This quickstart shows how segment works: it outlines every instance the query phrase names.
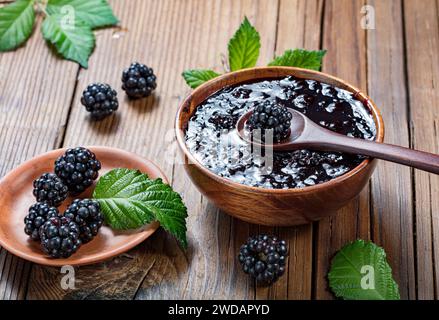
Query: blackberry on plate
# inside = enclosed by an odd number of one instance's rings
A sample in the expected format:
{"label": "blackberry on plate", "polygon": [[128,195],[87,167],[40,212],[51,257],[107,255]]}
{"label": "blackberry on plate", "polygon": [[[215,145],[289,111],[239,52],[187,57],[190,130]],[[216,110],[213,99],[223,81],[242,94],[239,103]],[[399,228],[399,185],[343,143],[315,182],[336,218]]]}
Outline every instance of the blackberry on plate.
{"label": "blackberry on plate", "polygon": [[33,205],[29,208],[28,215],[24,218],[25,228],[24,230],[27,235],[29,235],[32,240],[40,240],[39,231],[40,227],[50,218],[59,216],[58,209],[49,205],[48,203],[44,202],[38,202]]}
{"label": "blackberry on plate", "polygon": [[156,77],[154,74],[153,69],[146,66],[146,65],[135,62],[130,65],[130,67],[124,70],[122,76],[122,88],[130,98],[141,98],[148,97],[157,86],[156,81]]}
{"label": "blackberry on plate", "polygon": [[45,173],[37,179],[33,181],[33,194],[36,198],[38,202],[47,202],[51,206],[57,207],[67,198],[68,188],[63,182],[56,174],[52,173]]}
{"label": "blackberry on plate", "polygon": [[67,186],[70,192],[74,194],[78,194],[82,192],[87,188],[92,185],[93,181],[98,178],[98,172],[101,168],[101,163],[96,158],[95,154],[89,150],[83,147],[79,147],[75,148],[67,149],[64,155],[60,156],[55,162],[55,174],[62,179]]}
{"label": "blackberry on plate", "polygon": [[111,88],[108,84],[99,83],[95,83],[87,86],[87,87],[83,92],[81,99],[81,103],[85,106],[86,110],[91,113],[92,118],[96,120],[100,120],[110,115],[117,110],[119,106],[117,96],[117,92]]}
{"label": "blackberry on plate", "polygon": [[96,236],[104,221],[104,217],[100,209],[99,202],[89,199],[76,199],[67,209],[64,215],[66,217],[77,223],[80,229],[80,238],[83,243],[86,243],[93,239],[95,235]]}
{"label": "blackberry on plate", "polygon": [[267,285],[275,282],[285,271],[286,258],[288,254],[288,250],[285,241],[281,240],[274,236],[270,236],[262,234],[257,236],[249,238],[246,243],[241,246],[238,258],[244,272],[254,277],[259,284]]}
{"label": "blackberry on plate", "polygon": [[69,257],[78,250],[82,243],[79,237],[79,226],[68,218],[66,217],[51,217],[40,229],[41,246],[44,252],[48,255],[54,258],[67,258]]}
{"label": "blackberry on plate", "polygon": [[292,115],[287,108],[268,100],[256,104],[252,114],[247,121],[247,125],[250,130],[254,130],[261,129],[261,139],[264,139],[267,133],[271,132],[274,142],[279,142],[289,136]]}

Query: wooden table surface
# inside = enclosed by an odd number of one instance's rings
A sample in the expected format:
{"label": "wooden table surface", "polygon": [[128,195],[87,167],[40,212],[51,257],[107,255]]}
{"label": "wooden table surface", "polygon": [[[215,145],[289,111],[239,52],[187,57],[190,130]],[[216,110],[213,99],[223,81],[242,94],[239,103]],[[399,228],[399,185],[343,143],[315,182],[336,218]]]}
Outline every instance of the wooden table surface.
{"label": "wooden table surface", "polygon": [[[60,285],[60,269],[39,266],[20,259],[0,248],[0,299],[120,298],[125,299],[229,298],[238,299],[332,299],[333,295],[328,291],[326,277],[331,257],[344,244],[357,238],[370,239],[385,248],[403,299],[435,299],[439,294],[439,176],[380,161],[369,185],[359,196],[335,216],[313,224],[290,228],[267,228],[241,222],[222,213],[205,199],[190,182],[181,165],[174,162],[175,154],[165,141],[172,140],[174,115],[178,105],[190,91],[179,74],[186,68],[212,68],[222,71],[221,55],[227,52],[227,42],[246,14],[260,32],[262,45],[259,64],[264,65],[276,54],[281,54],[286,48],[328,49],[322,71],[338,76],[368,92],[382,111],[386,129],[385,141],[439,154],[439,0],[367,0],[375,10],[376,29],[365,30],[361,26],[364,0],[110,0],[122,28],[98,30],[97,47],[86,70],[71,62],[59,59],[47,47],[37,29],[26,46],[16,51],[0,54],[0,177],[32,156],[62,146],[101,145],[123,148],[153,160],[164,170],[176,190],[181,193],[188,208],[188,227],[189,249],[184,253],[174,239],[161,230],[129,253],[102,264],[76,268],[76,290],[63,290]],[[118,88],[120,108],[116,116],[97,123],[90,122],[79,100],[83,89],[91,82],[101,81],[120,88],[121,71],[132,62],[137,60],[153,67],[158,77],[158,88],[154,98],[130,102]],[[236,258],[240,245],[247,237],[261,231],[277,234],[288,241],[290,249],[287,274],[271,288],[258,288],[241,271]]]}

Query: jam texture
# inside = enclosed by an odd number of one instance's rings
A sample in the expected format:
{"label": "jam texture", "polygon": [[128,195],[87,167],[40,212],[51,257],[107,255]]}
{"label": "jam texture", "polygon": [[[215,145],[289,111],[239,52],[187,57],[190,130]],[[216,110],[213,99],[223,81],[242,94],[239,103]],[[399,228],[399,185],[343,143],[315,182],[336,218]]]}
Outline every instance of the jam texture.
{"label": "jam texture", "polygon": [[200,104],[188,123],[185,137],[188,149],[199,163],[217,175],[245,185],[257,187],[276,189],[301,188],[314,185],[328,181],[344,174],[352,169],[365,159],[365,156],[307,150],[298,150],[290,152],[269,152],[265,150],[257,150],[240,138],[234,128],[240,116],[262,101],[285,106],[301,112],[321,126],[338,133],[353,137],[371,140],[375,139],[376,127],[369,109],[367,108],[349,92],[333,86],[316,81],[299,79],[291,76],[283,79],[276,79],[227,87],[217,92]]}

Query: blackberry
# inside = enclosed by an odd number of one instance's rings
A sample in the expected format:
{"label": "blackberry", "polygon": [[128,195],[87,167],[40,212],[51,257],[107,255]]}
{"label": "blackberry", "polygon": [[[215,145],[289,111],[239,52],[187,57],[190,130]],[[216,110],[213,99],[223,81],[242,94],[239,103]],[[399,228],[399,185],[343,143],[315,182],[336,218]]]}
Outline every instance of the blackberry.
{"label": "blackberry", "polygon": [[78,194],[82,192],[87,188],[92,185],[93,181],[98,177],[98,172],[101,168],[101,163],[96,158],[95,154],[86,148],[80,147],[66,150],[65,154],[59,157],[55,162],[55,174],[62,179],[67,186],[70,192],[74,194]]}
{"label": "blackberry", "polygon": [[267,100],[266,101],[259,103],[255,106],[254,110],[247,122],[247,127],[251,130],[261,129],[261,137],[264,141],[267,133],[267,131],[271,132],[274,142],[279,142],[284,139],[288,137],[290,130],[292,115],[287,108],[281,105],[272,102]]}
{"label": "blackberry", "polygon": [[24,230],[27,235],[29,235],[32,240],[40,240],[39,231],[40,227],[50,218],[59,216],[59,212],[58,212],[57,208],[51,206],[45,202],[38,202],[33,205],[29,208],[28,215],[24,218],[25,228]]}
{"label": "blackberry", "polygon": [[124,70],[122,76],[122,88],[130,98],[135,98],[133,99],[148,97],[157,86],[156,81],[156,77],[153,72],[153,69],[146,66],[146,65],[135,62],[130,65],[130,67]]}
{"label": "blackberry", "polygon": [[40,229],[41,246],[44,252],[54,258],[67,258],[77,251],[82,244],[79,235],[79,226],[68,218],[66,217],[51,217]]}
{"label": "blackberry", "polygon": [[238,258],[244,272],[254,277],[259,284],[267,285],[275,282],[285,271],[286,258],[288,254],[288,250],[285,241],[281,240],[274,236],[270,236],[262,234],[257,236],[249,238],[246,243],[241,246]]}
{"label": "blackberry", "polygon": [[66,217],[77,223],[80,229],[80,238],[83,243],[86,243],[93,239],[97,234],[102,225],[103,225],[104,219],[103,215],[100,210],[100,206],[98,202],[90,199],[76,199],[67,209],[64,215]]}
{"label": "blackberry", "polygon": [[108,84],[96,83],[87,86],[87,87],[83,92],[81,99],[81,103],[85,106],[86,110],[91,113],[91,117],[96,120],[100,120],[110,115],[117,110],[119,106],[117,96],[117,92],[111,88]]}
{"label": "blackberry", "polygon": [[57,207],[67,198],[68,188],[63,182],[56,174],[50,173],[45,173],[33,182],[33,194],[38,202],[47,202],[51,206]]}

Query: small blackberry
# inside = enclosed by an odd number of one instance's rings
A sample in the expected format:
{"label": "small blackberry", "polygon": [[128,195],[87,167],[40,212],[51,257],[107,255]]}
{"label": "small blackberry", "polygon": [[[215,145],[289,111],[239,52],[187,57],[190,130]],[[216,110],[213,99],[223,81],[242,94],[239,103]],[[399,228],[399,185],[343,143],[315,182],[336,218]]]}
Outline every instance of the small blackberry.
{"label": "small blackberry", "polygon": [[57,207],[67,198],[68,188],[63,182],[56,174],[50,173],[45,173],[37,179],[33,181],[33,194],[36,198],[38,202],[47,202],[51,206]]}
{"label": "small blackberry", "polygon": [[241,246],[238,258],[244,272],[254,277],[259,284],[267,285],[275,282],[285,271],[286,258],[288,254],[288,250],[285,241],[281,240],[274,236],[270,236],[262,234],[248,239],[246,243]]}
{"label": "small blackberry", "polygon": [[68,218],[66,217],[53,217],[48,220],[40,229],[41,246],[45,253],[54,258],[67,258],[77,251],[82,244],[79,235],[79,226]]}
{"label": "small blackberry", "polygon": [[40,227],[50,218],[59,216],[59,213],[56,207],[51,207],[48,203],[44,202],[38,202],[33,205],[29,208],[28,215],[24,218],[25,228],[24,230],[27,235],[29,235],[32,240],[40,240],[39,231]]}
{"label": "small blackberry", "polygon": [[67,186],[70,192],[74,194],[78,194],[82,192],[87,188],[92,185],[93,181],[98,177],[98,172],[101,168],[101,163],[96,158],[95,154],[86,148],[78,147],[77,148],[69,149],[55,161],[55,174],[62,179]]}
{"label": "small blackberry", "polygon": [[83,243],[86,243],[93,239],[94,236],[96,236],[104,221],[104,217],[100,210],[99,202],[89,199],[76,199],[67,209],[64,215],[66,217],[77,223],[80,229],[80,238]]}
{"label": "small blackberry", "polygon": [[86,110],[91,113],[92,118],[96,120],[100,120],[110,115],[118,109],[118,105],[117,92],[111,88],[108,84],[95,83],[87,86],[87,87],[83,92],[81,99],[81,103],[85,106]]}
{"label": "small blackberry", "polygon": [[153,69],[146,66],[146,65],[135,62],[130,65],[130,67],[124,70],[122,76],[122,88],[130,98],[135,98],[133,99],[148,97],[157,86],[156,81],[156,77],[153,72]]}
{"label": "small blackberry", "polygon": [[264,140],[267,133],[266,131],[270,131],[273,136],[273,142],[279,142],[288,137],[290,130],[292,115],[287,108],[278,104],[275,104],[267,100],[266,101],[259,103],[255,106],[254,110],[247,122],[247,127],[251,130],[261,129],[261,138]]}

